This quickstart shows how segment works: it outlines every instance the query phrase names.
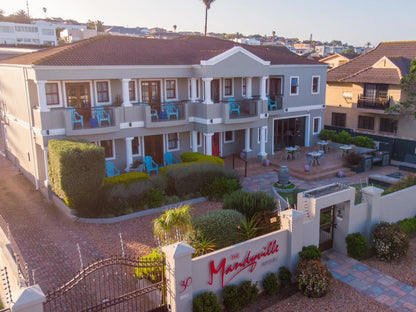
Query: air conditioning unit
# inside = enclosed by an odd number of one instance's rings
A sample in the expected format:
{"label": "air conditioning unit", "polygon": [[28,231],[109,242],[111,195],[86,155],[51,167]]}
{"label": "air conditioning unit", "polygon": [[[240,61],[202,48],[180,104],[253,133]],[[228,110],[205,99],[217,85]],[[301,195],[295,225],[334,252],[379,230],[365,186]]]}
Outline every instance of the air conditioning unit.
{"label": "air conditioning unit", "polygon": [[352,99],[353,95],[352,96],[352,92],[343,92],[343,98],[348,99]]}

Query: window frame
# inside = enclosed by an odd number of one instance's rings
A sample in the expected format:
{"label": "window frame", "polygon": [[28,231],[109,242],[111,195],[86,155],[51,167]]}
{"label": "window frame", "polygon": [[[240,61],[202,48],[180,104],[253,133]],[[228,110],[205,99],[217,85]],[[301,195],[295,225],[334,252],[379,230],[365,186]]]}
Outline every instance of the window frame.
{"label": "window frame", "polygon": [[242,77],[241,80],[241,93],[243,97],[246,97],[247,95],[247,77]]}
{"label": "window frame", "polygon": [[[223,78],[223,97],[226,98],[234,97],[234,79],[232,78]],[[226,94],[226,90],[228,87],[226,85],[226,81],[230,81],[231,83],[230,87],[229,87],[231,92],[228,94]]]}
{"label": "window frame", "polygon": [[[139,136],[135,136],[131,142],[132,154],[132,156],[141,156],[141,137]],[[134,152],[133,143],[134,139],[136,139],[137,137],[138,145],[138,152],[136,155]]]}
{"label": "window frame", "polygon": [[[45,84],[46,103],[48,108],[54,108],[63,107],[64,104],[62,100],[62,94],[61,83],[58,81],[47,81]],[[56,84],[57,86],[57,90],[58,104],[48,104],[48,94],[46,90],[46,85],[49,84]]]}
{"label": "window frame", "polygon": [[[173,132],[171,133],[167,133],[165,137],[166,137],[166,150],[169,152],[175,151],[179,151],[180,149],[180,137],[178,132]],[[174,135],[172,134],[176,134],[177,138],[176,141],[176,145],[178,145],[174,148],[170,148],[169,145],[170,140],[169,139],[169,135]]]}
{"label": "window frame", "polygon": [[[196,94],[197,92],[195,99],[200,100],[201,98],[201,80],[200,78],[196,78]],[[191,100],[191,92],[192,84],[191,79],[188,79],[188,99]]]}
{"label": "window frame", "polygon": [[[300,81],[299,76],[290,76],[290,81],[289,85],[290,91],[290,96],[295,96],[299,95]],[[297,79],[296,91],[294,94],[292,91],[292,79]]]}
{"label": "window frame", "polygon": [[[137,81],[133,79],[132,78],[129,82],[129,101],[132,103],[137,103],[138,101],[138,94],[137,85]],[[133,93],[134,97],[135,98],[131,98],[131,94],[130,89],[131,91],[130,84],[131,83],[133,83],[133,90],[132,88],[134,95]]]}
{"label": "window frame", "polygon": [[[223,140],[224,144],[231,143],[235,142],[235,131],[231,130],[227,131],[224,131],[223,134]],[[226,137],[226,133],[228,133],[231,132],[231,136],[232,136],[231,140],[227,140]]]}
{"label": "window frame", "polygon": [[[164,82],[164,87],[165,101],[173,101],[178,100],[178,83],[177,79],[165,79]],[[173,91],[174,93],[174,97],[168,97],[168,90],[170,91],[173,89],[171,88],[168,89],[167,85],[168,81],[173,81],[174,83]]]}
{"label": "window frame", "polygon": [[[202,147],[202,132],[198,131],[197,132],[197,148]],[[191,150],[193,148],[192,141],[192,130],[190,133],[190,146]],[[198,142],[199,140],[199,144]]]}
{"label": "window frame", "polygon": [[[396,119],[386,118],[381,117],[380,119],[379,126],[379,132],[381,132],[391,134],[397,134],[398,130],[398,126],[399,120]],[[387,120],[390,121],[389,127],[390,126],[391,128],[392,123],[395,123],[395,126],[393,131],[387,131],[384,129],[382,129],[383,120]]]}
{"label": "window frame", "polygon": [[[316,75],[317,76],[312,76],[312,80],[311,91],[312,94],[319,94],[320,92],[320,76]],[[315,92],[314,91],[314,79],[316,79],[316,77],[318,81],[317,82],[317,88]]]}
{"label": "window frame", "polygon": [[[319,134],[322,129],[322,124],[321,117],[313,117],[313,124],[312,122],[313,128],[313,135],[318,134]],[[317,131],[315,131],[315,120],[318,120],[318,127]]]}
{"label": "window frame", "polygon": [[[371,116],[361,115],[358,116],[357,129],[365,130],[374,131],[375,121],[375,117]],[[372,128],[368,128],[362,126],[364,125],[365,126],[371,119],[372,121]],[[363,121],[363,119],[366,119],[366,121]]]}
{"label": "window frame", "polygon": [[[345,128],[346,127],[346,123],[347,115],[346,113],[332,112],[331,117],[331,126],[340,127]],[[345,125],[342,125],[334,124],[334,115],[337,115],[336,120],[340,120],[339,119],[342,114],[343,118],[343,124]]]}
{"label": "window frame", "polygon": [[[95,80],[94,82],[95,90],[94,96],[95,94],[96,103],[102,105],[107,104],[111,104],[111,98],[112,100],[111,93],[111,85],[110,80]],[[99,93],[105,93],[102,91],[98,92],[98,83],[107,83],[107,91],[108,101],[99,101]]]}
{"label": "window frame", "polygon": [[99,146],[104,148],[105,151],[105,147],[101,145],[102,142],[107,141],[111,141],[112,145],[112,156],[110,157],[105,157],[105,160],[115,160],[116,158],[115,141],[114,139],[110,139],[106,140],[101,140],[96,143]]}

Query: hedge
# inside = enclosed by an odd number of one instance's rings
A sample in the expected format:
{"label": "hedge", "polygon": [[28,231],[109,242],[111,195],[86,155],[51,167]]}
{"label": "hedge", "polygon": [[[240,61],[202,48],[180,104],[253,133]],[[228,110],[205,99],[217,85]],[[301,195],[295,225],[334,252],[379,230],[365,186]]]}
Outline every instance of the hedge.
{"label": "hedge", "polygon": [[115,176],[110,177],[106,177],[104,180],[104,187],[110,187],[122,184],[127,186],[139,181],[149,181],[149,176],[147,173],[141,172],[128,172],[130,173],[125,173]]}
{"label": "hedge", "polygon": [[186,152],[182,154],[181,153],[180,157],[183,163],[192,162],[207,162],[217,164],[224,165],[224,161],[220,157],[214,156],[206,155],[196,152]]}

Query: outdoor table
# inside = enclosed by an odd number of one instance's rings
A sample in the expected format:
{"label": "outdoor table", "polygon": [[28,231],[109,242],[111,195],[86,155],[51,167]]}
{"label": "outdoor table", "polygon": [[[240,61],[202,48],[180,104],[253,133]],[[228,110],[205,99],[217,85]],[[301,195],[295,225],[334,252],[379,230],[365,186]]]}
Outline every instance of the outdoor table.
{"label": "outdoor table", "polygon": [[350,152],[348,151],[352,149],[352,147],[348,145],[344,145],[339,147],[343,152],[342,156],[344,156],[344,154],[348,154]]}
{"label": "outdoor table", "polygon": [[291,159],[294,159],[294,154],[298,149],[295,147],[287,147],[286,146],[285,151],[286,149],[291,156]]}
{"label": "outdoor table", "polygon": [[327,151],[328,142],[326,141],[319,141],[316,143],[320,145],[320,149],[324,150],[325,154]]}
{"label": "outdoor table", "polygon": [[320,165],[319,160],[320,155],[321,157],[321,153],[317,152],[310,152],[307,154],[313,158],[313,160],[311,161],[311,165],[312,167],[314,163],[315,164]]}

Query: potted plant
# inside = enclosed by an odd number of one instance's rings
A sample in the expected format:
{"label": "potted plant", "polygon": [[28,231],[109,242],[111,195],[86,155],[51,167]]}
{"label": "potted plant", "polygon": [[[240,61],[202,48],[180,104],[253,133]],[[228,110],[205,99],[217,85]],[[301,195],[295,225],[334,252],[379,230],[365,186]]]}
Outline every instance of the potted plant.
{"label": "potted plant", "polygon": [[135,160],[131,166],[130,169],[130,171],[135,171],[142,172],[143,170],[143,162],[139,161],[140,160]]}

